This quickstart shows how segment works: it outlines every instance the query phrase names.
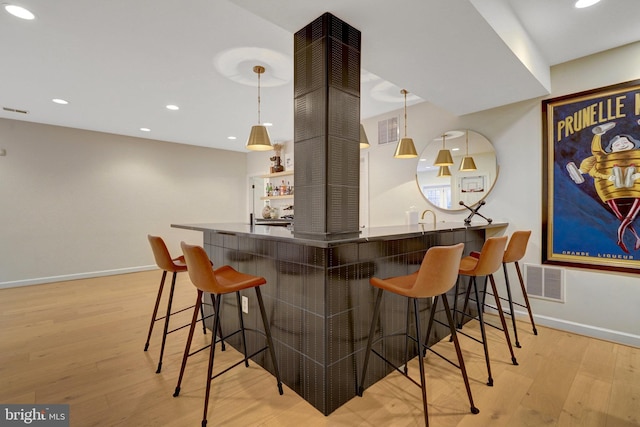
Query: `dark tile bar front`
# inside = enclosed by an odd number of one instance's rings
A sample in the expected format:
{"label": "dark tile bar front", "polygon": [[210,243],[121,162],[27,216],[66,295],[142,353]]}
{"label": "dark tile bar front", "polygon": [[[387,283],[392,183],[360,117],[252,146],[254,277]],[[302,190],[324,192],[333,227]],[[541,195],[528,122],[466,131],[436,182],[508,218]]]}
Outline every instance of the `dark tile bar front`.
{"label": "dark tile bar front", "polygon": [[[488,233],[497,234],[506,227],[506,223],[466,226],[462,224],[440,223],[435,230],[431,226],[421,225],[376,228],[367,230],[355,239],[319,241],[296,238],[285,227],[255,226],[240,224],[207,224],[171,225],[175,227],[203,231],[204,247],[215,266],[230,265],[240,271],[265,277],[267,282],[262,289],[283,382],[324,414],[329,414],[356,395],[357,376],[361,371],[374,301],[374,289],[368,284],[371,276],[386,277],[409,274],[417,270],[427,249],[432,246],[465,242],[465,254],[480,250]],[[387,335],[404,331],[407,315],[407,299],[385,292],[380,321],[375,334]],[[404,364],[404,338],[386,340],[375,348],[398,366]],[[228,295],[223,301],[224,334],[237,329],[237,299]],[[366,388],[387,375],[392,369],[380,359],[373,357],[370,364]],[[261,328],[255,292],[247,291],[242,294],[249,298],[249,313],[245,315],[245,326],[255,329]],[[250,353],[265,345],[262,334],[249,333],[246,338]],[[255,357],[254,361],[274,373],[270,360],[264,352]],[[447,328],[437,325],[433,343],[449,335]],[[242,349],[238,335],[228,341],[235,349]],[[420,310],[429,311],[430,301],[422,301]],[[437,317],[444,321],[444,313],[437,313]],[[409,357],[416,356],[414,348]],[[423,315],[425,329],[427,316]]]}

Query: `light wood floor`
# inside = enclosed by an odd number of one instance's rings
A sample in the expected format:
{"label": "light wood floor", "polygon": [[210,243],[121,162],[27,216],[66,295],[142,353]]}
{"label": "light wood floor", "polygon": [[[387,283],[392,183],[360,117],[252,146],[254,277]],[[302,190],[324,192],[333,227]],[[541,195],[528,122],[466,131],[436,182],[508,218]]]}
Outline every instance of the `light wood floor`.
{"label": "light wood floor", "polygon": [[[172,397],[187,329],[169,336],[162,374],[155,374],[161,334],[161,324],[156,325],[149,352],[143,351],[149,319],[160,275],[159,270],[125,275],[0,290],[0,403],[48,404],[69,403],[71,426],[199,426],[202,415],[206,367],[206,352],[190,358],[179,398]],[[426,365],[431,426],[588,426],[627,427],[640,425],[640,350],[539,326],[539,336],[533,335],[527,323],[519,322],[522,349],[515,349],[520,366],[512,366],[500,331],[488,330],[495,386],[485,386],[486,372],[481,345],[461,336],[475,403],[481,412],[471,415],[459,371],[430,353]],[[410,426],[423,424],[420,390],[398,374],[392,374],[326,417],[285,386],[284,396],[278,394],[275,379],[253,363],[249,368],[236,368],[213,382],[208,425],[243,426]],[[186,275],[179,275],[176,306],[191,304],[196,292]],[[216,361],[221,367],[240,356],[233,350],[217,354]],[[443,353],[453,354],[451,343],[442,342],[437,345]],[[212,335],[197,333],[194,340],[203,345]],[[418,372],[416,360],[409,365],[414,376]],[[179,320],[187,321],[188,313]]]}

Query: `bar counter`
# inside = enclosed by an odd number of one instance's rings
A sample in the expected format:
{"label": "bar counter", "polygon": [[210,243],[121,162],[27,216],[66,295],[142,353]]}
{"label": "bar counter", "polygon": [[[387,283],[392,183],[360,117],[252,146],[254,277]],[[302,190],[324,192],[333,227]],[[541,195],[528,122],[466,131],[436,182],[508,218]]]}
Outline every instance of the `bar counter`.
{"label": "bar counter", "polygon": [[[324,414],[329,414],[356,395],[357,377],[361,371],[372,314],[375,292],[369,284],[369,278],[375,276],[383,278],[408,274],[417,271],[427,249],[432,246],[465,243],[465,254],[480,250],[486,238],[503,233],[508,223],[474,224],[443,223],[364,228],[358,237],[338,240],[314,240],[297,238],[287,227],[228,223],[172,224],[172,227],[203,232],[204,248],[215,266],[230,265],[239,271],[265,277],[267,282],[262,289],[283,382]],[[382,303],[382,310],[376,333],[386,335],[404,331],[407,319],[407,299],[385,292]],[[375,348],[399,366],[404,363],[404,338],[389,338]],[[222,326],[225,335],[238,327],[236,299],[230,296],[223,299]],[[369,386],[389,373],[390,367],[377,357],[372,357],[365,386]],[[249,297],[249,313],[245,315],[245,326],[260,330],[259,312],[253,291],[242,295]],[[246,339],[249,353],[264,346],[264,336],[250,332]],[[270,359],[263,352],[254,358],[255,362],[273,373]],[[450,334],[448,329],[437,325],[432,343]],[[420,307],[425,330],[430,300],[423,300]],[[227,341],[237,349],[242,349],[238,335]],[[436,317],[445,320],[443,312]],[[449,295],[453,303],[453,290]],[[416,355],[414,348],[409,354]]]}

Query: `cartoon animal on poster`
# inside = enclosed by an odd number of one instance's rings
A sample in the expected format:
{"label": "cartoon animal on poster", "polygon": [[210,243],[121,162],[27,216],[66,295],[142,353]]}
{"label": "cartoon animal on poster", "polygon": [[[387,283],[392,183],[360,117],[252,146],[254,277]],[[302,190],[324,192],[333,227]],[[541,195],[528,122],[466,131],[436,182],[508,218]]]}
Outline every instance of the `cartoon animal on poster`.
{"label": "cartoon animal on poster", "polygon": [[640,146],[640,140],[628,134],[617,134],[611,137],[604,148],[602,144],[603,136],[615,127],[615,121],[594,127],[591,148],[592,155],[583,160],[578,168],[574,162],[570,162],[565,166],[571,178],[577,185],[585,184],[583,174],[587,174],[593,178],[596,192],[601,201],[607,206],[620,222],[617,231],[617,244],[625,253],[630,253],[629,249],[625,243],[625,234],[628,229],[635,239],[633,247],[635,251],[640,250],[640,237],[634,226],[634,222],[640,210]]}

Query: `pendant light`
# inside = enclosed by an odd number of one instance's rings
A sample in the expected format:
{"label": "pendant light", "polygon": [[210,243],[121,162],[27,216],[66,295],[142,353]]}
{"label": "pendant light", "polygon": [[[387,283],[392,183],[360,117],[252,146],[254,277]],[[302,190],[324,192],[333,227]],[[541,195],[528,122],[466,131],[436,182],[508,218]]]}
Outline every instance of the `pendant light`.
{"label": "pendant light", "polygon": [[468,149],[468,130],[466,130],[466,155],[463,159],[460,165],[459,171],[473,171],[477,170],[477,168],[473,159],[469,154]]}
{"label": "pendant light", "polygon": [[404,96],[404,132],[405,136],[400,140],[397,146],[394,156],[396,158],[413,158],[418,157],[413,140],[407,136],[407,120],[406,103],[406,99],[408,92],[404,89],[402,89],[401,92]]}
{"label": "pendant light", "polygon": [[448,166],[440,166],[439,169],[437,176],[438,177],[449,177],[452,175]]}
{"label": "pendant light", "polygon": [[265,126],[260,124],[260,75],[265,72],[265,68],[258,65],[253,67],[253,71],[258,75],[258,124],[253,126],[252,126],[249,138],[246,145],[246,149],[257,151],[265,151],[270,150],[273,148],[271,144],[268,132]]}
{"label": "pendant light", "polygon": [[359,141],[360,145],[360,149],[370,148],[369,147],[370,145],[364,128],[362,124],[360,124],[360,139]]}
{"label": "pendant light", "polygon": [[454,164],[451,154],[449,150],[445,149],[445,142],[446,134],[442,134],[442,149],[440,150],[434,163],[435,166],[450,166]]}

